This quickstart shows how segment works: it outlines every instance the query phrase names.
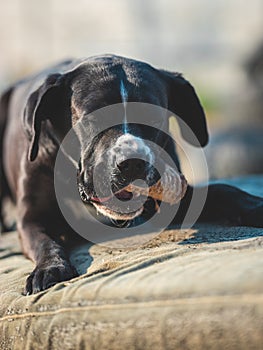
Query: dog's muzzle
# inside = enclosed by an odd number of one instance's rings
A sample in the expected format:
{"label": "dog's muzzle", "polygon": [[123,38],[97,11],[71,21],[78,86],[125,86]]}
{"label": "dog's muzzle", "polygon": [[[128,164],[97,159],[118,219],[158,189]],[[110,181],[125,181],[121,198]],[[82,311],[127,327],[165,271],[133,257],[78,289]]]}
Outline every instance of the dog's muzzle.
{"label": "dog's muzzle", "polygon": [[[143,193],[129,191],[127,186],[130,184],[138,184],[146,188],[152,187],[162,177],[162,169],[160,172],[160,166],[157,166],[156,151],[151,147],[142,139],[136,136],[129,134],[123,134],[117,138],[115,142],[109,149],[104,152],[104,158],[94,170],[93,175],[94,194],[89,198],[89,202],[92,203],[99,213],[111,219],[129,221],[142,214],[146,202],[149,198],[144,190]],[[85,192],[84,186],[81,190],[83,196],[83,191]],[[162,167],[166,168],[164,162]],[[154,198],[157,207],[157,200]]]}

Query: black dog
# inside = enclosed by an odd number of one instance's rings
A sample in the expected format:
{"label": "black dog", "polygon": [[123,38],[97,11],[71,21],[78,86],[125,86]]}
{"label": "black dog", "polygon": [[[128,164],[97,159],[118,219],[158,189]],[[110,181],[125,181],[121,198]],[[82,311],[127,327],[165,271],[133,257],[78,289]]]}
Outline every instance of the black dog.
{"label": "black dog", "polygon": [[[149,185],[155,183],[159,177],[151,159],[156,151],[148,147],[142,140],[154,140],[169,153],[180,171],[174,143],[164,132],[155,133],[160,127],[168,133],[168,120],[154,115],[150,126],[144,126],[138,123],[128,124],[128,132],[123,130],[122,121],[97,135],[96,126],[103,121],[90,119],[90,114],[94,111],[106,106],[124,102],[121,89],[125,89],[125,99],[129,102],[141,102],[159,106],[169,110],[180,117],[193,131],[200,146],[204,146],[209,142],[204,112],[192,86],[179,74],[156,69],[145,63],[117,56],[106,55],[82,60],[68,61],[23,81],[12,87],[2,96],[0,117],[1,147],[1,203],[6,197],[10,197],[15,201],[17,208],[17,227],[21,240],[24,254],[36,263],[36,268],[27,279],[26,294],[36,293],[51,286],[58,282],[72,278],[77,275],[75,269],[71,266],[60,237],[62,233],[66,236],[67,228],[58,206],[54,189],[54,165],[60,143],[68,131],[81,120],[87,126],[78,135],[80,146],[78,177],[79,192],[83,201],[96,207],[104,215],[118,221],[126,221],[145,214],[144,206],[128,215],[119,213],[118,208],[105,209],[104,202],[96,194],[92,179],[94,167],[101,165],[110,174],[112,191],[117,192],[120,200],[129,202],[130,194],[121,189],[135,179],[144,179]],[[223,222],[227,220],[234,224],[263,227],[263,200],[226,185],[209,185],[207,201],[200,216],[200,220]],[[175,223],[183,220],[192,196],[193,188],[189,186],[174,220]],[[182,135],[187,141],[194,143],[182,124],[179,123]],[[130,159],[122,159],[120,155],[125,146]],[[148,213],[156,209],[149,199]],[[102,187],[104,199],[108,196],[107,189]],[[109,150],[106,157],[102,156]]]}

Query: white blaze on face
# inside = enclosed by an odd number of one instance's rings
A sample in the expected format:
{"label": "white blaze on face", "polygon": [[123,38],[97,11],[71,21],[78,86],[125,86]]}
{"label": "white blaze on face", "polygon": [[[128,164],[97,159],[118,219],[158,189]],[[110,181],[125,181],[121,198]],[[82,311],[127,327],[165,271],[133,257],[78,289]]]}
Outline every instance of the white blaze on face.
{"label": "white blaze on face", "polygon": [[128,130],[126,109],[128,98],[128,93],[126,89],[122,80],[121,79],[120,86],[120,92],[122,100],[122,101],[124,108],[124,112],[123,129],[124,133],[128,133]]}

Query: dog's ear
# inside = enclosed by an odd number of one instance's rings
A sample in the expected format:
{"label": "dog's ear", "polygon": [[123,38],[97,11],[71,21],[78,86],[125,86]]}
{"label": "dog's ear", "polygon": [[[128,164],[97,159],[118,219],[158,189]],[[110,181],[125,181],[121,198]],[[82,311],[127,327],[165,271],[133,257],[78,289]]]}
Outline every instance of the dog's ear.
{"label": "dog's ear", "polygon": [[29,96],[24,112],[23,120],[23,124],[27,134],[30,143],[28,155],[28,160],[33,161],[37,157],[39,146],[39,139],[41,131],[41,125],[44,120],[50,120],[55,130],[60,132],[59,128],[61,129],[67,121],[65,113],[67,113],[66,109],[70,106],[65,105],[70,98],[66,98],[66,88],[63,81],[63,76],[59,74],[53,74],[48,76],[42,85]]}
{"label": "dog's ear", "polygon": [[164,71],[161,70],[162,77],[164,78],[167,86],[168,100],[168,109],[179,117],[178,122],[183,138],[192,145],[199,147],[205,146],[208,142],[208,134],[205,115],[204,111],[194,89],[190,83],[183,78],[181,74]]}

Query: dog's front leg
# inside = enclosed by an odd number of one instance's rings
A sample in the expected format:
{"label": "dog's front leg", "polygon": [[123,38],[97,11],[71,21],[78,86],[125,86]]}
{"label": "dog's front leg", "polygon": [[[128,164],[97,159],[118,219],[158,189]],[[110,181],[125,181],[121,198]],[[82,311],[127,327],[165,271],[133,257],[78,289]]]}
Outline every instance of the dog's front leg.
{"label": "dog's front leg", "polygon": [[[186,194],[181,203],[177,214],[173,222],[176,223],[182,222],[188,210],[200,210],[200,215],[198,219],[199,222],[211,222],[226,223],[232,225],[259,227],[263,227],[263,198],[252,195],[232,186],[224,184],[212,184],[207,187],[198,187],[194,188],[189,186]],[[202,198],[207,197],[204,203],[201,199],[199,204],[204,206],[201,208],[191,207],[191,201],[193,197],[193,192],[195,192],[196,198]],[[198,202],[193,205],[198,205]]]}
{"label": "dog's front leg", "polygon": [[68,280],[78,275],[75,269],[70,263],[69,259],[63,247],[53,240],[45,233],[45,229],[37,224],[30,222],[27,220],[21,220],[18,224],[18,229],[24,254],[30,259],[36,263],[36,267],[27,279],[25,289],[25,294],[33,294],[46,289],[61,281]]}

